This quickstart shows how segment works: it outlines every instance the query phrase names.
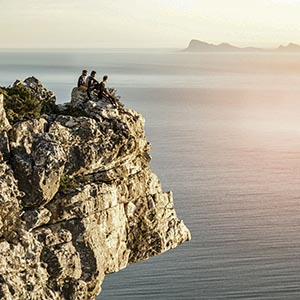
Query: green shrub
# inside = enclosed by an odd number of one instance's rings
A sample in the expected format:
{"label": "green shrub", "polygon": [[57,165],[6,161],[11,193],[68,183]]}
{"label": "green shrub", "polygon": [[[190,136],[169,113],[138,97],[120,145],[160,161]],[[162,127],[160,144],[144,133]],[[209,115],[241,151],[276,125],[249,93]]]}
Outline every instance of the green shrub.
{"label": "green shrub", "polygon": [[72,177],[65,174],[61,177],[60,182],[59,192],[60,192],[64,194],[67,194],[75,191],[74,190],[79,187],[79,185],[75,178]]}
{"label": "green shrub", "polygon": [[64,194],[68,194],[73,192],[77,189],[88,184],[90,181],[90,177],[87,175],[83,175],[75,177],[65,174],[63,174],[60,179],[60,183],[59,192]]}
{"label": "green shrub", "polygon": [[24,86],[20,84],[12,87],[4,88],[0,88],[0,93],[4,95],[4,106],[8,120],[12,124],[18,121],[39,117],[43,113],[50,113],[56,109],[56,105],[52,103],[44,102],[40,101],[40,99],[32,93],[31,93],[29,89]]}

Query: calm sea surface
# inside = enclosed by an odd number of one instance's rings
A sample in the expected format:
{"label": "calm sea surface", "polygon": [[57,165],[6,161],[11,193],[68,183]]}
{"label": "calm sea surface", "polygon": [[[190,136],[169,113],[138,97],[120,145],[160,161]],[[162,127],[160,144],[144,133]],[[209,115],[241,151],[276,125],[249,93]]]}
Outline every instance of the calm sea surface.
{"label": "calm sea surface", "polygon": [[73,51],[52,51],[0,52],[0,85],[10,85],[16,78],[23,79],[32,75],[37,77],[50,89],[57,93],[59,104],[70,100],[70,92],[83,68],[96,70],[99,78],[105,74],[109,74],[109,85],[117,88],[126,106],[140,111],[145,117],[148,140],[152,143],[152,168],[159,176],[165,190],[173,190],[177,212],[191,230],[193,240],[174,250],[106,277],[100,300],[134,300],[265,299],[300,299],[300,54],[191,54],[170,50],[109,50]]}

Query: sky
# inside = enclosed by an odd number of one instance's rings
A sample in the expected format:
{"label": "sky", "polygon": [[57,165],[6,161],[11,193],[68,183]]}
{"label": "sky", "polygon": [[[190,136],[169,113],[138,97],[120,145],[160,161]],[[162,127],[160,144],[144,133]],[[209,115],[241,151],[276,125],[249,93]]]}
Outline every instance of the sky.
{"label": "sky", "polygon": [[100,48],[104,47],[113,48],[185,48],[191,39],[196,39],[212,43],[228,42],[240,46],[256,46],[271,47],[291,42],[300,43],[300,0],[79,0],[0,0],[0,31],[1,41],[0,48]]}

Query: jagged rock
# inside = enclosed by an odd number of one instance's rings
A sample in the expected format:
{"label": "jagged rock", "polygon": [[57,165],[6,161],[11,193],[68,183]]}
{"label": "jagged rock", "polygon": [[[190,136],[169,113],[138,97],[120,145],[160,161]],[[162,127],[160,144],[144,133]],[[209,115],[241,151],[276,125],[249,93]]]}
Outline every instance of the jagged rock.
{"label": "jagged rock", "polygon": [[46,89],[38,79],[33,76],[24,80],[24,82],[17,82],[14,84],[24,84],[32,93],[38,97],[41,102],[50,102],[55,103],[56,99],[55,93]]}
{"label": "jagged rock", "polygon": [[0,163],[4,161],[8,160],[9,156],[9,142],[7,134],[7,132],[3,131],[5,132],[0,132]]}
{"label": "jagged rock", "polygon": [[0,192],[1,190],[0,197],[0,238],[6,235],[7,236],[19,226],[19,217],[21,213],[20,208],[20,198],[22,194],[19,190],[17,184],[14,174],[10,166],[5,163],[0,163]]}
{"label": "jagged rock", "polygon": [[36,205],[42,205],[50,201],[58,191],[60,182],[60,177],[63,171],[66,159],[63,149],[53,136],[45,131],[48,125],[47,120],[43,118],[21,122],[13,126],[9,135],[12,158],[12,162],[20,188],[25,194],[23,201],[23,205],[27,207],[32,207]]}
{"label": "jagged rock", "polygon": [[112,169],[116,165],[120,165],[124,161],[130,161],[137,156],[138,153],[143,153],[148,148],[143,129],[144,121],[142,117],[133,111],[129,110],[124,114],[120,111],[110,110],[99,112],[98,116],[99,120],[87,117],[80,117],[60,116],[50,125],[49,132],[57,141],[61,141],[68,159],[66,166],[66,172],[71,175],[83,174]]}
{"label": "jagged rock", "polygon": [[10,130],[11,126],[9,122],[6,117],[6,112],[5,114],[3,99],[3,95],[0,94],[0,163],[8,159],[9,155],[9,142],[7,134],[8,131]]}
{"label": "jagged rock", "polygon": [[[101,110],[106,107],[110,107],[110,108],[114,107],[113,103],[109,100],[105,98],[99,99],[96,93],[91,93],[91,99],[90,101],[87,95],[87,92],[82,91],[76,87],[72,89],[71,98],[71,104],[73,107],[82,109],[86,111],[89,115],[93,115],[96,109],[97,110]],[[110,90],[110,94],[114,100],[114,104],[115,104],[119,107],[123,107],[123,104],[119,101],[120,97],[117,94],[115,89],[108,89]]]}
{"label": "jagged rock", "polygon": [[3,97],[4,96],[0,94],[0,132],[4,131],[8,131],[11,127],[10,123],[9,122],[6,117],[6,113],[4,109]]}
{"label": "jagged rock", "polygon": [[[29,300],[92,300],[100,291],[105,274],[116,272],[129,264],[143,260],[171,249],[190,239],[189,231],[177,216],[174,207],[172,193],[164,193],[157,177],[148,167],[150,160],[150,145],[145,138],[143,117],[136,112],[122,107],[114,108],[108,103],[96,101],[87,101],[85,94],[74,88],[71,103],[59,108],[59,114],[18,122],[11,127],[7,121],[0,104],[0,136],[5,137],[7,145],[0,149],[5,155],[0,156],[0,299]],[[50,95],[34,77],[24,81],[27,86],[41,96],[41,101]],[[76,113],[69,115],[65,112],[71,112],[76,108]]]}
{"label": "jagged rock", "polygon": [[[71,104],[73,107],[80,108],[84,107],[83,104],[89,101],[89,99],[87,93],[87,92],[80,91],[77,87],[74,87],[71,93]],[[96,96],[94,95],[91,96],[96,100]]]}
{"label": "jagged rock", "polygon": [[44,207],[40,207],[32,210],[26,210],[23,216],[23,219],[29,231],[33,229],[49,223],[49,222],[51,218],[51,212],[47,209]]}

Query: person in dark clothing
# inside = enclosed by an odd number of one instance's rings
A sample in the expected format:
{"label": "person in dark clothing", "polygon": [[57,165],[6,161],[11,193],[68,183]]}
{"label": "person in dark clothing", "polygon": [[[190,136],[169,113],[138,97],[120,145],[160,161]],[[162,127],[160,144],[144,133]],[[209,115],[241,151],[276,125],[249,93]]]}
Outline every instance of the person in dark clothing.
{"label": "person in dark clothing", "polygon": [[117,106],[115,99],[111,96],[109,91],[107,90],[106,85],[106,84],[108,77],[106,74],[104,77],[103,75],[103,79],[99,85],[99,91],[98,95],[99,99],[103,99],[104,98],[110,101],[110,102],[114,107],[118,107]]}
{"label": "person in dark clothing", "polygon": [[78,90],[85,91],[87,90],[86,78],[87,74],[87,70],[83,70],[81,76],[78,78],[77,87],[80,89]]}
{"label": "person in dark clothing", "polygon": [[96,71],[92,71],[91,73],[92,74],[87,77],[87,91],[88,97],[91,101],[92,100],[91,96],[91,92],[96,89],[97,89],[97,88],[99,84],[99,83],[95,77],[96,75]]}
{"label": "person in dark clothing", "polygon": [[106,88],[106,82],[108,78],[108,77],[109,76],[105,75],[99,86],[99,93],[98,95],[99,99],[102,99],[104,96],[109,94]]}

